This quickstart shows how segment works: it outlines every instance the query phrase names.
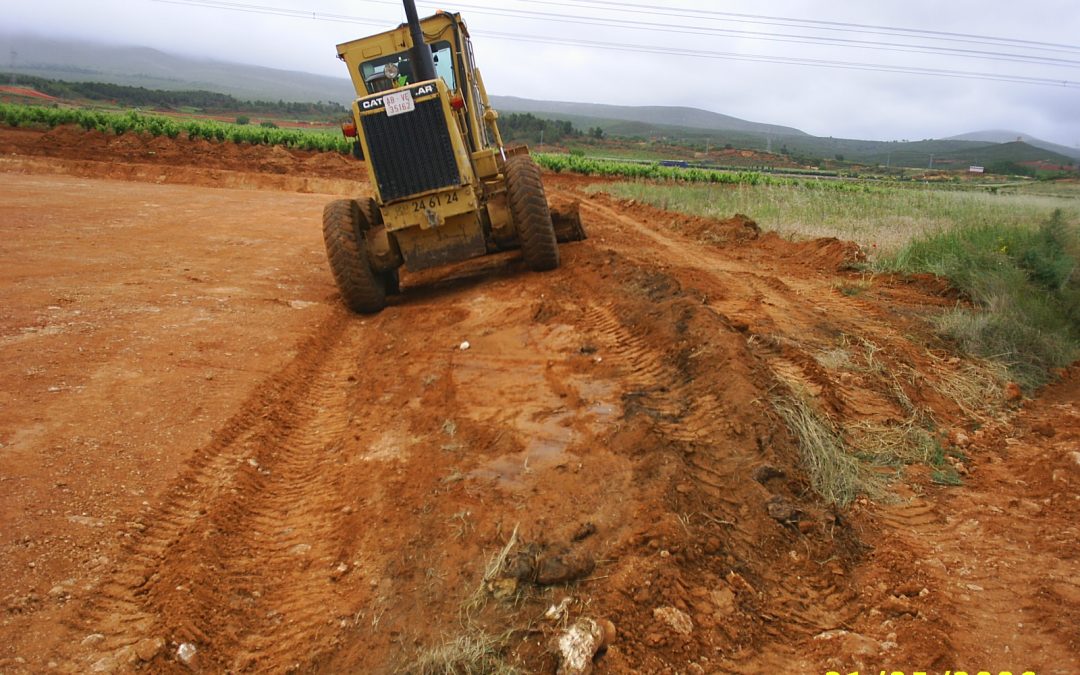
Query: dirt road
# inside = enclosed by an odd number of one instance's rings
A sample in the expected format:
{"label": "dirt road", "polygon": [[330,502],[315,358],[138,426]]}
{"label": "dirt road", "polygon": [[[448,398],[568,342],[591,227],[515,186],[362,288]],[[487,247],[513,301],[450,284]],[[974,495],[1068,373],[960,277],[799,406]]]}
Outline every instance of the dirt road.
{"label": "dirt road", "polygon": [[[566,623],[583,616],[612,621],[617,635],[597,664],[597,672],[823,672],[828,669],[1080,672],[1077,503],[1080,374],[1075,369],[1037,400],[976,415],[948,388],[969,365],[936,341],[922,317],[957,298],[932,279],[863,278],[843,268],[858,252],[836,240],[792,244],[761,233],[746,220],[704,221],[584,192],[581,178],[547,176],[553,200],[580,198],[589,240],[563,246],[563,266],[553,273],[530,274],[512,254],[402,279],[406,292],[378,316],[357,318],[342,309],[325,262],[318,221],[326,200],[363,191],[361,167],[344,159],[268,149],[93,135],[62,129],[47,133],[0,130],[2,226],[0,284],[0,672],[393,671],[414,666],[445,642],[482,647],[489,636],[528,671],[554,671],[553,640]],[[802,391],[844,425],[896,423],[923,409],[962,447],[964,487],[937,487],[923,468],[910,466],[894,497],[835,510],[813,495],[794,440],[772,403],[784,391]],[[484,581],[488,562],[508,544],[521,575]],[[543,613],[565,601],[566,614],[550,622]]]}

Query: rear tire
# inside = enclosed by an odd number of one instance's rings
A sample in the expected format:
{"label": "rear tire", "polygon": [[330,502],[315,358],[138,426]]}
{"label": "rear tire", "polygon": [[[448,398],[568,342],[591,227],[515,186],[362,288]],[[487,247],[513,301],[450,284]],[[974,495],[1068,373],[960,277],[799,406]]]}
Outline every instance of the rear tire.
{"label": "rear tire", "polygon": [[376,313],[386,306],[386,284],[383,276],[373,270],[368,259],[366,241],[363,234],[369,224],[357,201],[343,199],[331,202],[325,206],[323,214],[323,236],[332,273],[346,305],[352,310],[359,313]]}
{"label": "rear tire", "polygon": [[529,155],[518,155],[507,159],[505,166],[508,199],[511,216],[521,242],[521,248],[525,264],[534,271],[544,271],[558,268],[560,260],[555,231],[544,191],[539,169]]}

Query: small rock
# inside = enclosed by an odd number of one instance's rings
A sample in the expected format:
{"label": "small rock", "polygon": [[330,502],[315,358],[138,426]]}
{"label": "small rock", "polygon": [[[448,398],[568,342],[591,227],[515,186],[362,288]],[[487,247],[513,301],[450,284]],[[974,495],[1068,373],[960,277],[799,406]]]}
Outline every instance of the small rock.
{"label": "small rock", "polygon": [[735,609],[735,597],[734,593],[730,588],[722,587],[722,588],[712,591],[711,596],[712,603],[715,607],[714,613],[719,616],[725,616],[731,614]]}
{"label": "small rock", "polygon": [[488,590],[496,600],[504,600],[512,597],[517,593],[518,587],[518,579],[514,578],[497,578],[488,583]]}
{"label": "small rock", "polygon": [[611,621],[607,619],[600,619],[599,622],[604,633],[603,646],[605,648],[613,644],[617,636],[617,630],[615,624]]}
{"label": "small rock", "polygon": [[1020,401],[1023,397],[1023,392],[1017,383],[1013,382],[1008,382],[1005,387],[1005,396],[1007,401],[1012,402]]}
{"label": "small rock", "polygon": [[871,656],[877,655],[881,648],[880,643],[873,639],[860,634],[840,629],[834,629],[815,635],[813,639],[829,641],[836,640],[841,646],[841,651],[848,655]]}
{"label": "small rock", "polygon": [[763,484],[772,478],[783,477],[785,472],[771,465],[761,465],[754,469],[750,477],[757,482]]}
{"label": "small rock", "polygon": [[783,523],[791,522],[797,518],[797,511],[791,503],[784,497],[780,495],[776,495],[769,500],[766,504],[768,515],[772,518]]}
{"label": "small rock", "polygon": [[1032,427],[1032,431],[1047,438],[1053,438],[1056,434],[1056,429],[1049,423],[1042,423]]}
{"label": "small rock", "polygon": [[912,602],[906,597],[888,596],[878,607],[884,614],[891,616],[916,615],[917,611]]}
{"label": "small rock", "polygon": [[591,522],[586,522],[580,526],[574,533],[571,538],[571,541],[575,542],[579,542],[594,534],[597,530],[596,525]]}
{"label": "small rock", "polygon": [[893,595],[900,596],[913,597],[918,595],[922,589],[922,585],[915,581],[909,581],[900,585],[893,590]]}
{"label": "small rock", "polygon": [[558,636],[556,642],[560,660],[559,666],[557,671],[558,675],[587,675],[593,671],[593,659],[597,652],[604,646],[605,630],[599,622],[590,618],[580,618],[573,625]]}
{"label": "small rock", "polygon": [[165,645],[164,639],[159,637],[155,638],[146,638],[137,642],[134,648],[136,654],[141,661],[152,661],[161,651]]}
{"label": "small rock", "polygon": [[591,575],[596,566],[596,561],[591,555],[574,551],[559,555],[543,556],[537,563],[535,572],[537,583],[545,586],[565,583]]}
{"label": "small rock", "polygon": [[1080,465],[1080,452],[1076,451],[1075,451],[1071,453],[1071,456],[1074,462],[1078,465]]}
{"label": "small rock", "polygon": [[465,351],[469,349],[471,345],[470,344],[467,340],[466,341],[462,341],[459,346],[459,350],[461,351]]}
{"label": "small rock", "polygon": [[86,636],[81,642],[81,646],[92,646],[101,642],[105,639],[104,635],[100,633],[94,633]]}
{"label": "small rock", "polygon": [[1021,499],[1018,505],[1019,509],[1026,514],[1032,516],[1037,516],[1041,514],[1043,510],[1042,506],[1033,500],[1027,499]]}
{"label": "small rock", "polygon": [[965,448],[969,446],[971,442],[967,434],[960,430],[956,430],[952,439],[954,445],[960,448]]}
{"label": "small rock", "polygon": [[289,549],[290,554],[297,555],[306,555],[312,548],[310,544],[302,543],[295,545]]}
{"label": "small rock", "polygon": [[82,525],[94,527],[104,527],[104,521],[102,520],[80,515],[73,515],[68,517],[69,522]]}
{"label": "small rock", "polygon": [[567,596],[562,599],[558,605],[553,604],[545,612],[545,618],[551,621],[556,622],[561,621],[566,614],[569,605],[571,601],[571,597]]}
{"label": "small rock", "polygon": [[332,571],[329,578],[333,581],[337,581],[349,571],[350,567],[344,562],[339,562]]}
{"label": "small rock", "polygon": [[185,642],[185,643],[180,644],[177,650],[177,656],[181,662],[190,667],[195,665],[195,661],[197,654],[197,649],[194,644]]}
{"label": "small rock", "polygon": [[653,614],[654,618],[663,623],[679,634],[688,635],[693,631],[693,622],[689,615],[676,607],[667,606],[653,609]]}

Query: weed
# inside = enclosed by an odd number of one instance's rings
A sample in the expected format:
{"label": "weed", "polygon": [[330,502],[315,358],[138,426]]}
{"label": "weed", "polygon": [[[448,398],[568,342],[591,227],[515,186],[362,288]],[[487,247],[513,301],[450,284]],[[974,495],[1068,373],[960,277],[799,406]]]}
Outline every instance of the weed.
{"label": "weed", "polygon": [[841,505],[846,505],[860,494],[875,498],[883,494],[882,480],[867,469],[848,449],[841,436],[830,423],[813,405],[805,395],[795,394],[789,396],[773,398],[772,406],[782,417],[798,442],[803,463],[809,475],[814,490],[826,500]]}
{"label": "weed", "polygon": [[862,422],[847,427],[846,430],[859,455],[873,462],[888,466],[896,466],[915,463],[930,463],[940,450],[940,446],[932,434],[924,428],[913,417],[899,424],[883,425],[871,422]]}
{"label": "weed", "polygon": [[842,346],[820,352],[814,355],[814,359],[823,367],[830,370],[849,370],[854,368],[851,358],[851,353],[844,347]]}
{"label": "weed", "polygon": [[1007,372],[1003,365],[990,360],[971,358],[951,364],[931,353],[927,354],[931,362],[929,370],[931,377],[926,377],[909,368],[913,377],[918,377],[919,381],[933,389],[952,402],[968,417],[973,420],[984,420],[1002,407],[1004,398],[1003,385],[1007,378]]}
{"label": "weed", "polygon": [[1049,368],[1066,366],[1080,354],[1080,234],[1075,224],[1069,225],[1059,209],[1037,228],[1018,225],[985,224],[968,228],[957,228],[915,241],[882,265],[905,272],[931,272],[948,278],[976,304],[977,308],[958,307],[936,318],[938,331],[955,340],[964,351],[1004,364],[1012,378],[1030,390],[1046,381]]}
{"label": "weed", "polygon": [[950,486],[961,486],[963,482],[956,470],[950,466],[943,466],[933,470],[931,477],[932,482],[939,485]]}
{"label": "weed", "polygon": [[510,537],[502,549],[491,557],[485,567],[484,573],[478,586],[465,602],[462,608],[468,616],[479,611],[487,601],[491,584],[498,579],[511,553],[518,543],[518,525],[515,525]]}
{"label": "weed", "polygon": [[509,635],[493,636],[479,629],[475,629],[456,637],[438,646],[421,651],[416,660],[405,668],[402,672],[420,675],[515,675],[521,671],[505,662],[503,655]]}

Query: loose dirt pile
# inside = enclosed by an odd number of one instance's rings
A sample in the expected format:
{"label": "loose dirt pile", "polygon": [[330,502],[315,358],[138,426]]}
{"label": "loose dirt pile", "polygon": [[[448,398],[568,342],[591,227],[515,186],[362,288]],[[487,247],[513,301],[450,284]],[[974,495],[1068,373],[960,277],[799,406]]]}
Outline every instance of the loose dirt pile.
{"label": "loose dirt pile", "polygon": [[[792,243],[761,232],[747,217],[707,222],[583,192],[584,178],[548,176],[553,201],[579,199],[589,240],[563,246],[564,267],[548,274],[529,274],[512,253],[403,278],[405,293],[380,315],[360,318],[341,309],[323,255],[318,216],[330,195],[363,193],[362,165],[344,157],[176,140],[57,131],[0,130],[5,265],[0,272],[0,537],[0,671],[392,671],[468,660],[477,667],[503,660],[531,672],[553,672],[569,626],[588,626],[605,646],[595,672],[823,672],[828,669],[1078,671],[1077,501],[1080,374],[1075,369],[1036,401],[1007,402],[1000,384],[935,340],[923,317],[957,299],[934,279],[869,278],[847,269],[859,252],[836,240]],[[927,427],[945,456],[935,469],[915,462],[877,498],[834,508],[816,496],[795,437],[776,405],[801,400],[851,437]],[[935,471],[963,479],[963,487],[944,487]]]}

